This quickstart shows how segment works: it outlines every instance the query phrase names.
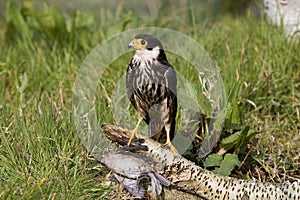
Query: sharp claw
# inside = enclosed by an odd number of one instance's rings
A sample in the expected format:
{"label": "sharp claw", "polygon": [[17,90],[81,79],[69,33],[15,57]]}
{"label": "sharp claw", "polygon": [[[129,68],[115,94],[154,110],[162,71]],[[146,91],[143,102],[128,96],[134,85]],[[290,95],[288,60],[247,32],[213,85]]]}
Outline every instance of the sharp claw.
{"label": "sharp claw", "polygon": [[174,156],[178,156],[179,154],[179,153],[175,147],[174,147],[170,141],[168,141],[164,144],[167,146],[169,146],[169,147],[174,155]]}
{"label": "sharp claw", "polygon": [[138,134],[136,129],[132,130],[129,130],[129,131],[131,134],[131,136],[127,144],[128,147],[129,145],[130,147],[131,143],[135,137],[138,137]]}
{"label": "sharp claw", "polygon": [[134,134],[131,134],[131,136],[127,144],[127,146],[130,146],[133,139],[134,138]]}
{"label": "sharp claw", "polygon": [[171,150],[173,152],[174,156],[178,156],[179,154],[179,153],[176,148],[172,145]]}

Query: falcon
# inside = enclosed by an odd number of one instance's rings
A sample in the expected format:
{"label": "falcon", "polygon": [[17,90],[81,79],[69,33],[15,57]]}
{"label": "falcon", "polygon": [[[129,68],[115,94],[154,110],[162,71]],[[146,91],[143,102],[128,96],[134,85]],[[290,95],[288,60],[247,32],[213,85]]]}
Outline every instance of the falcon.
{"label": "falcon", "polygon": [[129,147],[134,137],[138,137],[138,133],[137,131],[140,124],[143,120],[148,124],[148,131],[150,136],[158,138],[163,134],[167,135],[165,144],[169,146],[174,153],[175,154],[179,154],[171,142],[174,136],[176,119],[177,105],[177,95],[176,90],[177,80],[176,73],[173,67],[169,64],[161,42],[156,38],[151,35],[145,34],[138,35],[129,43],[128,48],[134,48],[135,53],[128,66],[126,77],[126,86],[128,98],[136,110],[138,115],[138,121],[136,127],[131,132],[131,137],[128,143]]}

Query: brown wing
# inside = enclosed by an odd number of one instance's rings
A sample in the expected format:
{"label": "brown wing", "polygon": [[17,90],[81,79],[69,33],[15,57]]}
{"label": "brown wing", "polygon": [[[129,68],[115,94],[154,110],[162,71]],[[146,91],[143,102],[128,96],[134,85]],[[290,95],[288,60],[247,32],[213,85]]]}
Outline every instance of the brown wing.
{"label": "brown wing", "polygon": [[[150,136],[157,135],[157,137],[160,137],[160,135],[165,135],[166,131],[166,129],[170,129],[169,134],[170,132],[170,139],[172,140],[174,136],[175,130],[176,121],[177,105],[177,99],[176,86],[177,82],[176,73],[172,66],[168,64],[169,65],[162,65],[158,66],[161,70],[163,73],[164,85],[164,89],[163,94],[164,98],[153,110],[156,110],[151,114],[150,113],[150,118],[149,129]],[[152,117],[151,117],[152,114],[154,116]],[[151,113],[152,108],[150,112]]]}

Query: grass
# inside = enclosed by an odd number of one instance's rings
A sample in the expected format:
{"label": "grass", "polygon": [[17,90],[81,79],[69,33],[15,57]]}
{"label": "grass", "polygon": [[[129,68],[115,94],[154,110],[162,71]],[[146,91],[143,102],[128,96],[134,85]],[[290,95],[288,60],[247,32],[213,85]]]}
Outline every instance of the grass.
{"label": "grass", "polygon": [[[141,16],[136,16],[132,13],[119,11],[116,15],[108,10],[101,9],[99,16],[89,13],[78,13],[64,19],[71,20],[77,19],[77,24],[67,33],[68,37],[48,34],[46,30],[34,29],[25,36],[21,26],[18,31],[12,31],[11,23],[1,21],[0,32],[0,187],[0,199],[97,199],[110,198],[109,193],[112,188],[104,184],[105,170],[90,156],[81,142],[74,125],[72,111],[72,89],[79,67],[92,48],[111,35],[130,28],[153,26],[173,28],[192,37],[205,47],[216,63],[221,73],[230,102],[237,102],[242,127],[249,126],[251,130],[260,132],[249,145],[249,156],[241,169],[234,172],[235,176],[253,177],[266,181],[280,182],[300,179],[300,157],[298,149],[300,128],[300,82],[299,61],[300,57],[299,42],[289,42],[281,28],[268,25],[263,18],[248,16],[233,17],[228,15],[212,20],[202,21],[190,4],[187,4],[180,9],[169,8],[165,5],[161,10],[167,16],[159,15],[148,21],[142,21]],[[108,122],[114,123],[108,98],[119,77],[125,73],[126,67],[123,63],[128,63],[130,55],[126,55],[113,63],[103,78],[103,84],[108,96],[99,91],[97,97],[98,123]],[[170,61],[175,67],[180,65],[183,61],[170,55]],[[89,23],[80,23],[80,18],[84,22],[89,21]],[[102,21],[96,17],[102,16]],[[237,86],[242,89],[236,91]],[[237,95],[230,96],[233,92]],[[178,13],[183,14],[180,18]]]}

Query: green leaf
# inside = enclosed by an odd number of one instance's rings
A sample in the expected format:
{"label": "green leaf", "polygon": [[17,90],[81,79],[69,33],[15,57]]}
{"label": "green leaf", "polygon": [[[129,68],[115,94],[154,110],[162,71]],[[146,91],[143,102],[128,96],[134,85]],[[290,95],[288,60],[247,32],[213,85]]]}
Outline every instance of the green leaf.
{"label": "green leaf", "polygon": [[226,154],[223,161],[221,162],[220,167],[215,169],[214,172],[224,176],[229,176],[234,168],[234,167],[239,165],[240,163],[240,162],[237,155],[236,154],[232,154],[228,153],[229,154]]}
{"label": "green leaf", "polygon": [[243,130],[235,133],[227,137],[222,140],[221,145],[223,147],[227,150],[232,149],[230,148],[234,148],[236,149],[242,147],[243,145],[247,145],[250,141],[250,139],[258,132],[251,132],[249,135],[248,132],[250,128],[249,126],[246,126]]}
{"label": "green leaf", "polygon": [[239,129],[241,123],[240,114],[238,106],[238,104],[235,100],[233,103],[232,101],[232,107],[231,122],[232,126],[231,128],[235,129]]}
{"label": "green leaf", "polygon": [[239,140],[239,139],[241,136],[241,132],[237,132],[225,138],[221,141],[221,146],[225,148],[227,150],[231,149],[232,148],[236,145]]}
{"label": "green leaf", "polygon": [[227,114],[225,124],[226,129],[235,129],[239,130],[240,129],[241,121],[239,107],[238,102],[240,98],[243,85],[240,81],[239,81],[234,84],[229,93],[228,100],[229,104],[228,102],[227,109]]}
{"label": "green leaf", "polygon": [[210,155],[205,159],[204,166],[205,167],[207,168],[208,167],[220,166],[223,159],[221,155],[217,154],[212,154]]}
{"label": "green leaf", "polygon": [[247,140],[247,135],[250,128],[249,126],[246,126],[242,131],[240,135],[239,140],[237,142],[237,147],[235,148],[238,148],[242,146],[243,145],[247,145],[245,144],[249,143],[249,140]]}
{"label": "green leaf", "polygon": [[231,129],[240,130],[241,122],[239,107],[237,102],[235,101],[230,102],[232,103],[228,103],[227,108],[227,114],[225,124],[226,129]]}

